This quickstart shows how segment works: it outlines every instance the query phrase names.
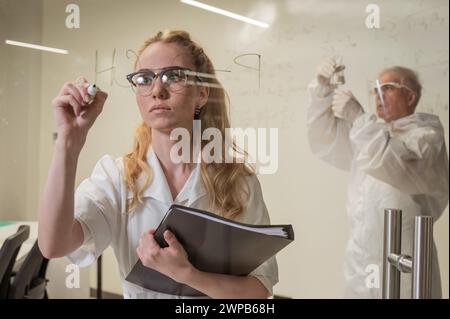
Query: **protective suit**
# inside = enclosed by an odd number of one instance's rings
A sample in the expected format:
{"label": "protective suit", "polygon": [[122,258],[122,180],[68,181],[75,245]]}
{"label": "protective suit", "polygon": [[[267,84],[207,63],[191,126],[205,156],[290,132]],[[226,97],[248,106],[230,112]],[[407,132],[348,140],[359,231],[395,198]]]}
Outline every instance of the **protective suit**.
{"label": "protective suit", "polygon": [[[346,281],[345,298],[381,298],[382,292],[384,208],[397,208],[403,210],[402,227],[402,253],[412,256],[414,224],[414,215],[428,215],[433,217],[435,221],[440,217],[448,203],[448,190],[449,168],[443,128],[437,116],[418,113],[387,123],[378,123],[375,115],[363,113],[356,118],[353,124],[335,117],[331,108],[333,89],[320,84],[315,79],[308,88],[311,99],[307,117],[309,142],[313,153],[319,158],[336,167],[350,172],[348,191],[347,210],[350,227],[350,234],[346,250],[345,277]],[[432,298],[441,298],[441,286],[436,247],[433,242],[432,279]],[[411,298],[411,274],[401,274],[401,298]],[[373,279],[375,275],[379,275],[378,281]]]}

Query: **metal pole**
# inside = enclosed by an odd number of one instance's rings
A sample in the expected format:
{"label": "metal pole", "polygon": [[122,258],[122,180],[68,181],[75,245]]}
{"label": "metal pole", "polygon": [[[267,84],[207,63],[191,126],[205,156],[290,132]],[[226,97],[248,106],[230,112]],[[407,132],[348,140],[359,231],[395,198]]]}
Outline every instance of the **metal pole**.
{"label": "metal pole", "polygon": [[416,216],[414,226],[414,238],[413,261],[412,299],[431,299],[431,264],[433,236],[433,218],[430,216]]}
{"label": "metal pole", "polygon": [[390,264],[388,257],[391,254],[401,255],[401,237],[402,215],[402,211],[398,209],[385,209],[384,222],[384,236],[383,259],[383,284],[382,299],[400,299],[400,271],[395,266]]}
{"label": "metal pole", "polygon": [[97,290],[96,295],[97,293],[97,299],[101,299],[103,298],[102,287],[102,255],[100,255],[97,260]]}

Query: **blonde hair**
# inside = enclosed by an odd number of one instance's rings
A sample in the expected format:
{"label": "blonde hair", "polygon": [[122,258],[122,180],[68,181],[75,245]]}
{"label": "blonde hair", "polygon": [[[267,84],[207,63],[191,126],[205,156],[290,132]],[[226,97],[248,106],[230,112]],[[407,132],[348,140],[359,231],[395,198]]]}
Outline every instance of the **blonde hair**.
{"label": "blonde hair", "polygon": [[400,79],[401,83],[409,87],[416,95],[416,99],[414,107],[417,105],[421,97],[422,87],[417,73],[411,69],[405,67],[399,66],[394,66],[385,69],[380,72],[380,76],[387,73],[393,73],[397,75]]}
{"label": "blonde hair", "polygon": [[[202,160],[200,164],[201,176],[210,199],[209,209],[215,213],[233,219],[237,218],[244,210],[249,197],[249,189],[244,177],[254,175],[254,170],[246,163],[225,163],[225,129],[231,127],[228,115],[228,107],[224,89],[214,75],[215,71],[212,63],[201,47],[191,39],[189,33],[182,31],[167,31],[158,33],[153,37],[144,42],[137,55],[136,65],[141,54],[148,46],[156,42],[169,43],[175,43],[191,57],[196,72],[213,75],[201,80],[211,84],[208,102],[202,108],[200,115],[202,133],[206,128],[213,127],[219,129],[222,135],[222,163],[206,163]],[[133,150],[124,156],[125,180],[129,189],[133,194],[133,198],[127,208],[128,212],[134,211],[142,202],[142,192],[151,184],[152,176],[152,171],[146,159],[149,146],[151,142],[151,128],[142,122],[135,133]],[[232,143],[233,150],[246,157],[246,152],[240,150]],[[143,172],[145,179],[144,185],[140,187],[138,180]],[[201,140],[201,150],[209,141]]]}

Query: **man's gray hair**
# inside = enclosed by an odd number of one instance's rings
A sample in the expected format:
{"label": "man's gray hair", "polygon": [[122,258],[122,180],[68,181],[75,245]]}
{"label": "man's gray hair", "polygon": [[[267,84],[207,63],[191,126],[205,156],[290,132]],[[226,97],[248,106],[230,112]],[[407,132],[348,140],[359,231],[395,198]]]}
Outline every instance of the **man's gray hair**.
{"label": "man's gray hair", "polygon": [[381,71],[380,75],[388,73],[394,73],[400,77],[401,83],[407,86],[411,89],[416,93],[416,106],[421,98],[422,86],[417,73],[411,69],[405,67],[399,66],[394,66],[385,69]]}

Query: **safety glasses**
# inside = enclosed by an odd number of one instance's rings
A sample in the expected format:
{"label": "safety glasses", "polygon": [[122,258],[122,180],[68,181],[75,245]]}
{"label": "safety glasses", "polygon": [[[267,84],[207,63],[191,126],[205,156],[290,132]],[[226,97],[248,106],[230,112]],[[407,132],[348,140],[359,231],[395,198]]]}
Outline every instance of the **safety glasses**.
{"label": "safety glasses", "polygon": [[[406,85],[394,82],[385,82],[378,87],[374,87],[371,91],[371,94],[374,95],[379,95],[380,93],[384,95],[384,94],[388,93],[388,94],[396,90],[396,89],[400,89],[403,88],[408,90],[414,93],[414,91]],[[381,92],[378,92],[380,88]]]}
{"label": "safety glasses", "polygon": [[[147,96],[151,94],[154,86],[155,81],[159,78],[164,87],[172,92],[179,92],[187,85],[193,82],[188,81],[189,77],[197,74],[191,70],[192,69],[176,66],[175,66],[162,69],[158,72],[148,69],[143,69],[127,75],[126,77],[134,91],[138,94],[143,96]],[[197,76],[195,78],[200,81],[202,80]]]}

